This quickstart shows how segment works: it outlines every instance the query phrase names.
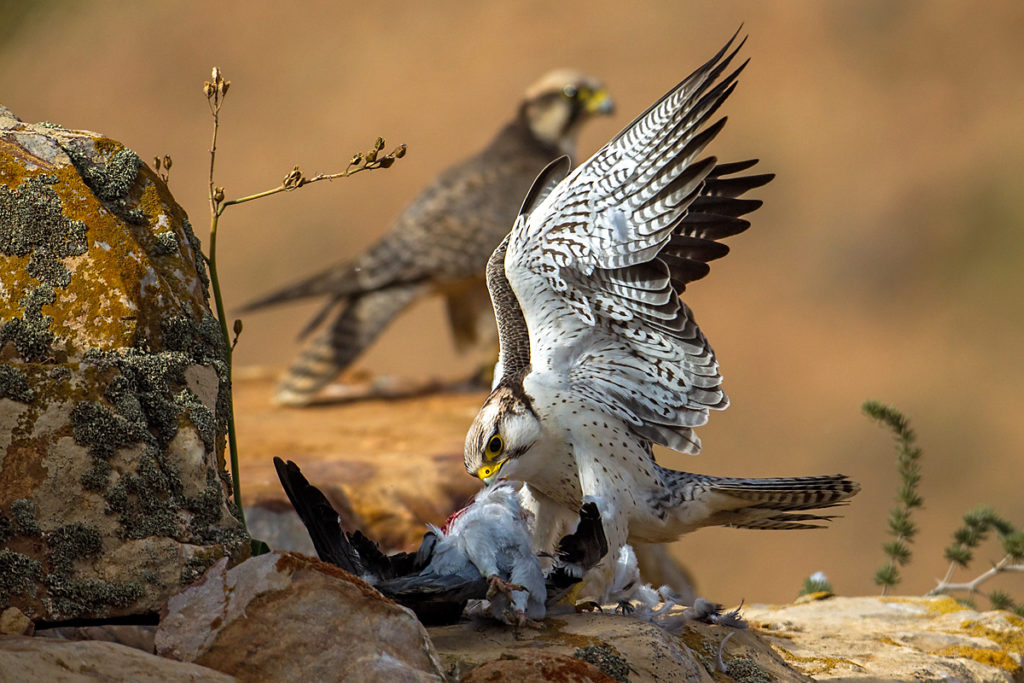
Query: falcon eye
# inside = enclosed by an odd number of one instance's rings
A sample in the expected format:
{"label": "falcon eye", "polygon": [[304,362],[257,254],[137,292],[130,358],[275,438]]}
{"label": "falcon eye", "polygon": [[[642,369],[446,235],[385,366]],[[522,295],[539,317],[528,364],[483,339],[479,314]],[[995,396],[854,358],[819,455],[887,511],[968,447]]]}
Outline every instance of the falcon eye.
{"label": "falcon eye", "polygon": [[489,440],[486,447],[486,451],[485,455],[489,458],[493,458],[499,456],[503,449],[503,440],[499,434],[494,434]]}
{"label": "falcon eye", "polygon": [[578,90],[576,86],[571,84],[563,87],[562,93],[566,98],[571,99],[575,99],[578,93]]}

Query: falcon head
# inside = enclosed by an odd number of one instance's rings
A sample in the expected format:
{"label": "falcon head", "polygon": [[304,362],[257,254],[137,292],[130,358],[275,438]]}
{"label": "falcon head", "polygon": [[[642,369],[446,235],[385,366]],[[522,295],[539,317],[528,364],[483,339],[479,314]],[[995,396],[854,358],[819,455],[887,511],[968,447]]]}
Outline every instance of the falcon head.
{"label": "falcon head", "polygon": [[489,485],[504,479],[524,480],[528,464],[522,457],[542,435],[541,424],[531,405],[530,399],[526,394],[505,385],[500,385],[487,399],[467,433],[464,454],[464,462],[467,472]]}
{"label": "falcon head", "polygon": [[614,103],[601,82],[594,78],[570,69],[558,69],[549,72],[527,89],[520,110],[520,115],[535,138],[546,145],[558,149],[560,153],[573,155],[576,137],[582,122],[596,115],[611,115],[614,111]]}

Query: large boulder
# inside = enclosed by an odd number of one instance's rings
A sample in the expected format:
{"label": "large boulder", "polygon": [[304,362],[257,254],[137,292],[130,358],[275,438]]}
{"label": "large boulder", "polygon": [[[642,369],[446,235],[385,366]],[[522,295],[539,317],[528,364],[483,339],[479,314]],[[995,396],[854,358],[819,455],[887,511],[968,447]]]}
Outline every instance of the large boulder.
{"label": "large boulder", "polygon": [[272,552],[250,559],[229,570],[223,560],[209,570],[199,582],[170,599],[156,635],[156,651],[163,656],[204,665],[245,680],[274,681],[316,680],[375,681],[442,681],[439,662],[426,631],[411,611],[385,598],[361,580],[333,566],[293,553]]}
{"label": "large boulder", "polygon": [[230,396],[220,329],[209,309],[205,263],[185,213],[163,183],[129,148],[93,132],[68,130],[52,124],[26,125],[0,106],[0,544],[0,610],[13,605],[33,619],[50,622],[158,611],[165,600],[223,556],[243,559],[250,543],[229,504],[223,450]]}

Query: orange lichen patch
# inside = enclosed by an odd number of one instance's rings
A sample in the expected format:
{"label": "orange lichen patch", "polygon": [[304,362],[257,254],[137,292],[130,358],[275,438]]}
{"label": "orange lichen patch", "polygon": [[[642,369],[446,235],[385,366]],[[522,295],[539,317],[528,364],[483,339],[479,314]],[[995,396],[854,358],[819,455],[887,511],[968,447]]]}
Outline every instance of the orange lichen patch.
{"label": "orange lichen patch", "polygon": [[1004,618],[1010,628],[1000,629],[971,620],[964,621],[961,625],[961,630],[970,635],[988,639],[1006,650],[1024,656],[1024,620],[1012,615],[1005,615]]}
{"label": "orange lichen patch", "polygon": [[933,651],[932,654],[948,657],[969,659],[988,666],[996,667],[1015,675],[1022,672],[1021,664],[1008,654],[1005,650],[974,647],[962,645],[954,645]]}
{"label": "orange lichen patch", "polygon": [[793,665],[802,672],[809,675],[815,675],[829,673],[838,667],[842,666],[851,668],[855,670],[864,670],[864,667],[849,659],[831,657],[803,656],[797,655],[782,647],[773,643],[772,648],[788,663]]}
{"label": "orange lichen patch", "polygon": [[925,611],[921,616],[941,615],[970,609],[948,596],[939,596],[930,598],[918,597],[888,597],[880,598],[881,601],[887,603],[899,603],[916,605],[922,607]]}

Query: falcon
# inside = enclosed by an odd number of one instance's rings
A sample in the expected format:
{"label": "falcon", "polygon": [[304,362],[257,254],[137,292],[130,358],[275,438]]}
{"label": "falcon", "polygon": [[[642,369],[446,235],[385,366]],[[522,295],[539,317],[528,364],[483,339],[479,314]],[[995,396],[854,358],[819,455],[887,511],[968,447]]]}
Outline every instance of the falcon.
{"label": "falcon", "polygon": [[743,175],[757,160],[721,164],[701,154],[726,122],[715,117],[746,63],[729,71],[742,42],[732,50],[736,35],[715,56],[653,104],[592,157],[571,172],[568,160],[553,161],[538,177],[508,235],[489,260],[486,276],[498,324],[500,348],[495,385],[465,437],[465,469],[488,485],[505,479],[525,481],[522,499],[535,516],[534,546],[542,550],[574,523],[581,500],[596,500],[613,558],[627,542],[665,543],[703,526],[718,525],[757,529],[814,529],[832,518],[811,511],[838,505],[858,492],[860,486],[842,475],[789,478],[722,478],[666,469],[655,462],[651,446],[659,444],[684,453],[698,453],[701,444],[693,430],[728,403],[715,355],[687,305],[678,297],[688,283],[708,274],[708,262],[728,252],[718,240],[745,230],[750,223],[740,217],[761,205],[741,195],[770,181],[773,175]]}
{"label": "falcon", "polygon": [[298,406],[310,403],[319,391],[349,366],[378,336],[396,316],[414,302],[431,295],[443,295],[456,346],[461,351],[479,343],[493,344],[494,326],[484,278],[485,263],[514,220],[522,198],[545,165],[563,155],[574,156],[577,135],[587,119],[612,113],[614,103],[599,80],[573,70],[561,69],[550,72],[528,88],[513,117],[483,150],[440,174],[399,216],[388,234],[354,261],[339,264],[244,306],[243,312],[310,297],[327,297],[327,302],[301,335],[323,328],[281,379],[275,398],[279,404]]}

